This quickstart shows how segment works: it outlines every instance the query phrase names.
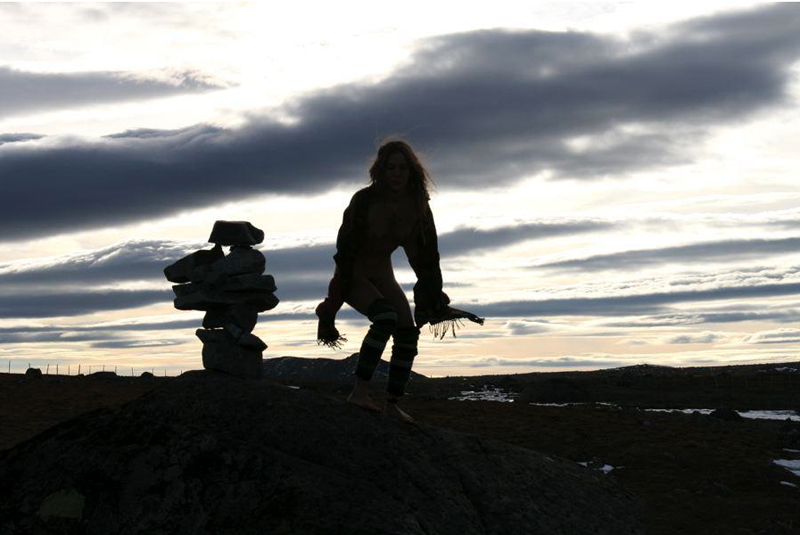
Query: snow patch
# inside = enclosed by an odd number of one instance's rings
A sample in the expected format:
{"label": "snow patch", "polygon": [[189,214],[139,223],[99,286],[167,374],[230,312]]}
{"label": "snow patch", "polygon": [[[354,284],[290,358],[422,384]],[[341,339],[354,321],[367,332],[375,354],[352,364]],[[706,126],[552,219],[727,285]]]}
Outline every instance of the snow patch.
{"label": "snow patch", "polygon": [[[614,467],[608,464],[603,463],[597,459],[594,459],[590,461],[577,462],[577,464],[581,465],[585,467],[603,472],[605,474],[607,474],[616,468]],[[619,468],[623,467],[616,467]]]}
{"label": "snow patch", "polygon": [[465,401],[486,401],[509,402],[514,402],[513,398],[514,394],[492,386],[484,386],[482,390],[473,390],[461,391],[461,395],[448,398],[448,400]]}
{"label": "snow patch", "polygon": [[790,410],[756,410],[752,411],[737,411],[742,417],[752,419],[784,420],[788,420],[800,422],[800,416],[796,411]]}
{"label": "snow patch", "polygon": [[[796,421],[800,421],[800,416],[797,411],[789,410],[752,410],[750,411],[736,411],[741,417],[749,419],[755,419],[778,420],[782,421],[787,420]],[[670,413],[679,412],[687,414],[697,413],[707,415],[712,413],[715,409],[642,409],[643,411],[656,412],[665,412]]]}
{"label": "snow patch", "polygon": [[791,460],[780,459],[772,461],[773,463],[784,468],[788,470],[796,476],[800,477],[800,460]]}

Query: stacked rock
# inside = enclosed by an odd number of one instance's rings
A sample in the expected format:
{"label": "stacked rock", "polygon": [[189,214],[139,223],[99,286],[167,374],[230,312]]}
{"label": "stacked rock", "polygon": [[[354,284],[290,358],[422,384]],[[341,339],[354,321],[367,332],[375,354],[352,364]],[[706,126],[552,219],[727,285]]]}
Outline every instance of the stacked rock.
{"label": "stacked rock", "polygon": [[[248,222],[228,221],[216,221],[208,242],[215,244],[212,249],[195,251],[164,269],[166,279],[177,284],[172,287],[176,295],[174,306],[180,310],[206,310],[202,328],[195,333],[203,343],[203,368],[224,372],[241,377],[259,377],[262,372],[262,352],[268,346],[252,333],[257,321],[258,313],[274,308],[280,301],[274,294],[276,288],[273,276],[264,274],[266,263],[264,255],[252,247],[263,241],[265,233]],[[222,246],[230,246],[229,255],[223,253]]]}

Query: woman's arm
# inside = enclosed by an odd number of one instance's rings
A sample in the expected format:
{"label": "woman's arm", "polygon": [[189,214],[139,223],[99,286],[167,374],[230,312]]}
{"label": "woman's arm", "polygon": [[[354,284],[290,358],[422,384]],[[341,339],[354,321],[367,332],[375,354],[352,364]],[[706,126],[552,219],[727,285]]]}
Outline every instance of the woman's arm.
{"label": "woman's arm", "polygon": [[365,209],[364,204],[366,200],[364,190],[360,190],[351,199],[350,203],[344,212],[341,225],[337,235],[336,245],[337,251],[333,258],[335,262],[335,270],[334,275],[329,284],[327,297],[317,308],[317,315],[321,317],[333,318],[344,303],[349,284],[352,279],[355,261],[360,243],[360,238],[363,230]]}
{"label": "woman's arm", "polygon": [[414,287],[415,314],[415,321],[419,327],[425,323],[443,307],[449,304],[449,299],[442,289],[443,285],[438,247],[438,238],[432,212],[426,201],[422,208],[416,231],[403,246],[410,264],[417,277],[417,282]]}

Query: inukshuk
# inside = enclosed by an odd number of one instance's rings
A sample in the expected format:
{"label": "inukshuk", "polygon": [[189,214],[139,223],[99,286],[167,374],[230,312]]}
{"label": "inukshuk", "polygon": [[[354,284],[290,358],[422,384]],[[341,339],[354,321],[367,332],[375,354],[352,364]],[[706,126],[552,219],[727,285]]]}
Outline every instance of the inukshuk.
{"label": "inukshuk", "polygon": [[[280,301],[273,293],[276,289],[273,276],[264,274],[266,263],[264,255],[252,247],[264,240],[264,232],[247,222],[216,221],[208,242],[215,244],[212,249],[195,251],[164,269],[166,279],[177,284],[172,287],[176,295],[174,306],[180,310],[206,310],[202,328],[195,333],[203,343],[202,357],[204,368],[223,372],[242,377],[260,377],[262,370],[262,351],[268,347],[263,341],[252,333],[257,321],[258,313],[274,308]],[[230,246],[229,255],[223,253],[222,246]]]}

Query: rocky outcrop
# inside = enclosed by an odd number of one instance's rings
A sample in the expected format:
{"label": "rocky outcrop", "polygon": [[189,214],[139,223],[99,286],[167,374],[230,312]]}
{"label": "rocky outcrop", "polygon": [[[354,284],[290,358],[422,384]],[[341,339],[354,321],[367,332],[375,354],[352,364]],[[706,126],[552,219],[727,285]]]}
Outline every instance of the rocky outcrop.
{"label": "rocky outcrop", "polygon": [[[206,310],[202,328],[195,333],[203,343],[203,364],[206,369],[218,370],[241,377],[260,377],[262,353],[268,346],[252,333],[257,321],[258,313],[274,308],[280,302],[273,292],[277,289],[272,275],[264,275],[266,260],[262,253],[252,247],[264,240],[264,232],[247,222],[216,221],[209,240],[216,245],[210,250],[195,251],[164,269],[164,274],[169,281],[179,283],[172,287],[176,295],[174,306],[180,310]],[[231,246],[229,254],[224,256],[221,246]]]}
{"label": "rocky outcrop", "polygon": [[570,462],[488,439],[418,424],[408,424],[312,392],[205,371],[188,372],[126,406],[90,413],[65,423],[0,454],[0,535],[50,533],[91,534],[241,534],[245,533],[381,535],[556,534],[640,534],[636,503],[609,478]]}
{"label": "rocky outcrop", "polygon": [[[345,382],[350,383],[354,380],[359,354],[355,353],[344,359],[283,357],[264,359],[263,364],[263,373],[267,377],[288,381],[295,381],[299,383],[308,382]],[[388,377],[389,363],[384,360],[380,360],[374,374],[373,379],[378,380],[384,380]],[[410,377],[411,382],[427,379],[424,375],[412,371]]]}

